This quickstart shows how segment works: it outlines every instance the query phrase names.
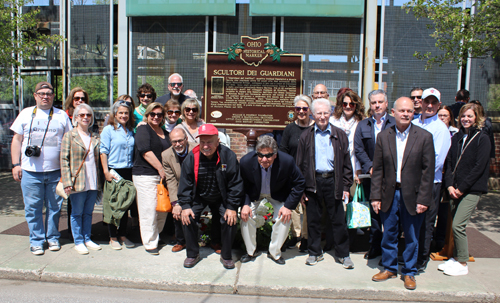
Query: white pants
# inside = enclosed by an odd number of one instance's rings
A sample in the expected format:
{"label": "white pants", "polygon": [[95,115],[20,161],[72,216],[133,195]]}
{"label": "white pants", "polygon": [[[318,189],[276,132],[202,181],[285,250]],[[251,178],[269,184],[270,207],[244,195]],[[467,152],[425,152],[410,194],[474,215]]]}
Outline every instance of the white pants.
{"label": "white pants", "polygon": [[281,256],[281,248],[283,244],[288,236],[291,220],[286,223],[283,223],[281,218],[278,218],[279,211],[284,204],[285,203],[272,199],[270,195],[265,195],[261,194],[258,201],[252,202],[250,206],[252,211],[252,216],[247,222],[241,221],[241,228],[242,236],[244,240],[247,252],[250,255],[254,255],[256,248],[256,224],[254,220],[256,216],[255,212],[260,203],[261,200],[265,198],[273,205],[274,211],[273,218],[275,218],[275,222],[272,228],[271,241],[269,247],[269,252],[277,261]]}
{"label": "white pants", "polygon": [[137,191],[137,204],[139,216],[140,231],[143,245],[147,250],[157,248],[159,239],[159,234],[163,229],[167,217],[167,213],[159,212],[156,211],[157,201],[157,185],[160,181],[160,176],[137,175],[133,175],[132,178],[134,185]]}

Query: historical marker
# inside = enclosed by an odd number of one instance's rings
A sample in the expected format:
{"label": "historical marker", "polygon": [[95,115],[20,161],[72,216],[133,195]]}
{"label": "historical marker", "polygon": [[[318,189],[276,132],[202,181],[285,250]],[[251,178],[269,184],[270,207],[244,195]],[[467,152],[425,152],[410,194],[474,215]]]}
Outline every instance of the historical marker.
{"label": "historical marker", "polygon": [[243,127],[281,129],[293,121],[293,101],[295,96],[302,93],[302,54],[289,54],[268,42],[268,37],[253,38],[246,36],[242,36],[241,41],[217,53],[207,53],[205,73],[205,97],[204,112],[206,122],[225,127]]}

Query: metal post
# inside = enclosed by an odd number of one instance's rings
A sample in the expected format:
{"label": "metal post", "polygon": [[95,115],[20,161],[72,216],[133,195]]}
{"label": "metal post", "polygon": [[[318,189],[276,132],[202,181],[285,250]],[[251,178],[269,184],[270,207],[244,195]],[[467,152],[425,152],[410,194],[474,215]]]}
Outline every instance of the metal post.
{"label": "metal post", "polygon": [[363,88],[362,84],[363,78],[363,67],[364,59],[363,61],[364,55],[364,24],[365,20],[364,15],[361,19],[360,39],[359,58],[359,67],[358,88],[358,93],[361,97],[363,93]]}
{"label": "metal post", "polygon": [[377,1],[367,0],[366,3],[366,7],[365,11],[366,15],[365,32],[365,41],[364,64],[363,87],[363,98],[366,108],[370,107],[369,106],[368,96],[369,92],[373,90],[374,81],[375,77],[375,58],[376,54],[377,28]]}
{"label": "metal post", "polygon": [[132,62],[132,58],[134,55],[133,48],[132,50],[133,35],[132,26],[133,18],[131,18],[127,21],[129,21],[129,29],[128,34],[129,32],[128,47],[129,51],[128,60],[128,81],[129,85],[128,86],[128,90],[127,94],[132,96],[132,79],[134,75],[133,74],[132,69],[133,65]]}
{"label": "metal post", "polygon": [[380,32],[379,61],[378,85],[378,89],[383,89],[383,61],[384,41],[385,20],[385,0],[381,0],[381,21]]}
{"label": "metal post", "polygon": [[273,16],[272,31],[272,39],[271,43],[275,45],[276,43],[276,16]]}
{"label": "metal post", "polygon": [[128,59],[129,55],[128,50],[128,19],[126,15],[126,0],[118,0],[118,60],[118,95],[126,93],[128,94],[127,83],[128,78],[130,75],[128,72]]}
{"label": "metal post", "polygon": [[[468,53],[467,61],[466,74],[465,89],[470,90],[470,75],[471,71],[472,59],[469,52]],[[471,15],[472,17],[475,13],[475,9],[476,1],[474,0],[472,0],[471,9]]]}
{"label": "metal post", "polygon": [[284,49],[284,21],[285,21],[284,17],[281,17],[281,21],[280,38],[280,48],[283,49]]}
{"label": "metal post", "polygon": [[206,16],[205,21],[205,51],[204,49],[205,55],[208,51],[209,35],[209,16]]}
{"label": "metal post", "polygon": [[216,44],[217,42],[217,16],[214,16],[214,22],[213,39],[213,52],[217,52]]}

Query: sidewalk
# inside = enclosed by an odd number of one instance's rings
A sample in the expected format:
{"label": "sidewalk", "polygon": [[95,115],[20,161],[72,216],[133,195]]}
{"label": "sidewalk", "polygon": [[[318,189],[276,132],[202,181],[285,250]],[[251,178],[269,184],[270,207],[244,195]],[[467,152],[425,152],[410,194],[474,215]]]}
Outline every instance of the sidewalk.
{"label": "sidewalk", "polygon": [[[29,251],[29,240],[27,236],[1,234],[6,230],[24,222],[24,215],[20,187],[11,180],[10,174],[0,173],[1,191],[3,196],[0,200],[0,278],[115,287],[196,292],[237,294],[263,296],[312,297],[334,299],[439,302],[500,302],[500,277],[498,273],[500,258],[486,258],[476,257],[476,262],[469,263],[470,275],[459,277],[447,277],[437,270],[438,262],[430,261],[426,272],[416,277],[418,288],[414,291],[406,291],[400,278],[378,283],[371,281],[371,277],[378,272],[378,258],[367,262],[361,253],[351,254],[356,267],[352,270],[346,270],[334,262],[332,254],[326,252],[325,260],[314,266],[305,266],[306,254],[300,254],[296,248],[282,253],[287,263],[283,266],[275,264],[263,253],[255,261],[244,264],[237,262],[235,270],[224,270],[217,255],[210,249],[201,248],[202,260],[192,270],[182,267],[186,252],[171,253],[171,245],[164,246],[159,256],[148,255],[141,245],[133,249],[112,250],[106,242],[100,242],[102,251],[90,251],[89,255],[78,255],[68,239],[61,239],[62,249],[58,252],[46,251],[44,256],[33,256]],[[483,197],[471,224],[482,234],[490,239],[493,249],[500,248],[500,194],[492,193]],[[233,250],[233,259],[238,259],[243,251]]]}

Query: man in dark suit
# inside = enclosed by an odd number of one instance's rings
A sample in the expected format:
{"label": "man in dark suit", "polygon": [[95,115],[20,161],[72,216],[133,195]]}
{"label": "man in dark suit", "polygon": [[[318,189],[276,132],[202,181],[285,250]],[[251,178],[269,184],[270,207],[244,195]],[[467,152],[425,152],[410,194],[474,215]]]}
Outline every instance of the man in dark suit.
{"label": "man in dark suit", "polygon": [[[362,167],[362,174],[372,174],[373,160],[377,135],[382,131],[395,125],[395,119],[387,113],[388,104],[387,95],[384,90],[374,90],[367,95],[370,103],[370,107],[371,117],[360,121],[356,129],[354,140],[355,155]],[[380,215],[375,213],[371,207],[370,242],[371,246],[369,251],[364,256],[365,259],[373,259],[381,255],[382,227]],[[366,198],[370,196],[370,187],[371,179],[363,179],[363,186]]]}
{"label": "man in dark suit", "polygon": [[271,241],[269,246],[268,257],[282,266],[286,262],[281,256],[281,247],[287,238],[291,222],[291,214],[300,201],[305,187],[305,180],[298,168],[293,157],[283,152],[278,151],[278,146],[275,140],[270,136],[262,136],[257,139],[256,152],[251,152],[240,159],[240,171],[244,183],[245,203],[241,210],[241,232],[248,252],[241,259],[242,264],[254,260],[257,255],[256,246],[256,230],[263,222],[259,207],[264,198],[273,205],[275,222],[272,229]]}
{"label": "man in dark suit", "polygon": [[417,272],[417,261],[419,232],[424,219],[423,214],[431,203],[435,164],[433,139],[431,134],[422,128],[410,125],[413,118],[413,102],[408,97],[401,97],[396,101],[392,112],[396,121],[396,125],[380,133],[377,139],[374,155],[371,188],[371,203],[375,212],[380,214],[384,228],[382,243],[382,263],[384,270],[372,277],[372,281],[384,281],[388,279],[397,277],[398,265],[397,260],[399,227],[401,223],[405,236],[405,248],[403,254],[404,264],[401,270],[405,287],[411,290],[416,289],[416,282],[414,276]]}

